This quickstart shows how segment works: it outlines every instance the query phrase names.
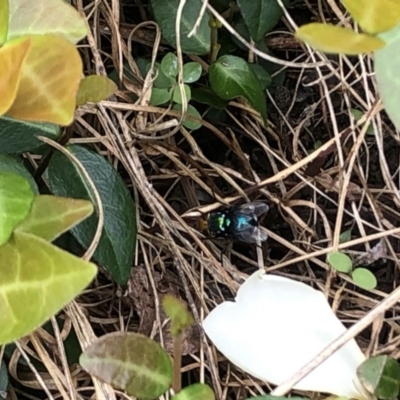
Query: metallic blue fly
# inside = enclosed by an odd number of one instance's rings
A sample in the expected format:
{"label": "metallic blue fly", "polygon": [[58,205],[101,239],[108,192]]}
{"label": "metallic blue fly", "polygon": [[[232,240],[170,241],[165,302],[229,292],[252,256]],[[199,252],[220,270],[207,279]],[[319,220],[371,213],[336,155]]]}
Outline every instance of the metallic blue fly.
{"label": "metallic blue fly", "polygon": [[202,221],[201,225],[202,231],[207,230],[211,237],[220,238],[225,238],[229,240],[236,240],[251,243],[261,242],[267,239],[267,234],[259,228],[259,224],[258,217],[268,211],[269,207],[266,203],[256,201],[239,206],[235,206],[227,207],[219,211],[208,214],[207,218]]}

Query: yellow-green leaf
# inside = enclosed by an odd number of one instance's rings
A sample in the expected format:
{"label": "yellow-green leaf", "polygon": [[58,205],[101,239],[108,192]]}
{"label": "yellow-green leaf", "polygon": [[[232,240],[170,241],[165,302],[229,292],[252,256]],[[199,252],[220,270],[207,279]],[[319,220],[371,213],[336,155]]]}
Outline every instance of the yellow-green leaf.
{"label": "yellow-green leaf", "polygon": [[8,32],[9,18],[9,9],[8,0],[0,0],[0,45],[3,45],[6,41]]}
{"label": "yellow-green leaf", "polygon": [[170,356],[160,345],[153,340],[143,335],[131,332],[115,332],[102,336],[85,349],[80,358],[80,365],[89,373],[116,388],[126,391],[128,395],[143,399],[156,399],[168,390],[172,381],[172,365]]}
{"label": "yellow-green leaf", "polygon": [[170,294],[166,294],[162,301],[162,305],[165,312],[171,320],[171,333],[173,336],[177,336],[182,333],[182,331],[188,328],[193,322],[193,318],[186,305],[183,301]]}
{"label": "yellow-green leaf", "polygon": [[381,48],[385,45],[384,41],[376,37],[365,34],[358,33],[350,29],[340,27],[328,24],[318,23],[311,23],[301,26],[296,32],[296,37],[305,42],[315,49],[326,53],[343,54],[353,55],[372,52]]}
{"label": "yellow-green leaf", "polygon": [[374,34],[390,30],[394,28],[400,21],[400,2],[397,0],[342,0],[342,3],[353,18],[361,27],[367,33]]}
{"label": "yellow-green leaf", "polygon": [[67,304],[85,288],[95,276],[97,269],[95,265],[80,259],[36,236],[22,232],[15,232],[9,241],[0,248],[0,345],[6,344],[16,340],[28,334],[37,328]]}
{"label": "yellow-green leaf", "polygon": [[67,231],[81,221],[90,215],[93,211],[93,206],[90,201],[70,198],[60,197],[49,195],[38,195],[34,200],[29,215],[16,227],[16,231],[31,233],[44,239],[51,242],[63,233]]}
{"label": "yellow-green leaf", "polygon": [[0,245],[4,244],[10,237],[15,227],[29,214],[34,197],[34,193],[28,180],[24,177],[18,174],[11,172],[0,172]]}
{"label": "yellow-green leaf", "polygon": [[26,39],[22,40],[16,40],[8,43],[0,48],[0,94],[0,115],[3,115],[12,105],[16,97],[21,77],[21,70],[29,50],[30,46],[30,39]]}
{"label": "yellow-green leaf", "polygon": [[81,80],[77,95],[76,102],[77,106],[85,104],[89,102],[97,103],[107,98],[113,94],[117,89],[116,85],[113,81],[108,78],[104,76],[94,75],[90,75]]}
{"label": "yellow-green leaf", "polygon": [[75,43],[82,39],[87,33],[87,28],[85,20],[78,12],[78,11],[65,1],[57,0],[9,0],[10,13],[8,39],[28,35],[33,35],[54,34],[62,37],[72,43]]}
{"label": "yellow-green leaf", "polygon": [[79,54],[74,45],[62,37],[53,35],[44,35],[42,36],[31,36],[31,46],[21,71],[21,79],[16,98],[12,106],[7,113],[11,117],[24,120],[49,122],[61,125],[68,125],[73,121],[76,97],[82,73],[82,62]]}

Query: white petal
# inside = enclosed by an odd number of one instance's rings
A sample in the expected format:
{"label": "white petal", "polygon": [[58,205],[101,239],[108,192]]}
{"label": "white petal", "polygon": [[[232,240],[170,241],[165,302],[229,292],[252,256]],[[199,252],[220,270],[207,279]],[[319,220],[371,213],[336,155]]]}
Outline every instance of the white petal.
{"label": "white petal", "polygon": [[[334,314],[322,292],[316,290],[307,285],[287,278],[271,275],[266,275],[257,271],[240,287],[236,297],[236,302],[223,302],[210,313],[202,323],[207,335],[219,350],[232,362],[247,372],[256,377],[274,384],[280,384],[309,362],[323,349],[346,330],[344,326]],[[356,368],[366,359],[354,339],[335,353],[306,377],[293,387],[300,390],[325,392],[337,395],[362,399],[354,384],[356,380]]]}

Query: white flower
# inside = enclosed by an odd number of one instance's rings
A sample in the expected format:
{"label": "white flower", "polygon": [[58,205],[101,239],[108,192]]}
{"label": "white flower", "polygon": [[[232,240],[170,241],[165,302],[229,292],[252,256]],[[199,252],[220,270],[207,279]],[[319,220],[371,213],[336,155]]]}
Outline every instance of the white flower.
{"label": "white flower", "polygon": [[[238,291],[235,302],[227,301],[217,306],[204,320],[203,326],[207,335],[218,349],[233,363],[255,377],[276,384],[282,383],[310,361],[331,342],[347,330],[333,312],[323,293],[314,289],[307,285],[287,278],[273,275],[266,275],[257,271],[248,278]],[[322,392],[353,398],[363,399],[365,397],[355,388],[356,368],[366,359],[355,341],[351,340],[293,387],[299,390]]]}

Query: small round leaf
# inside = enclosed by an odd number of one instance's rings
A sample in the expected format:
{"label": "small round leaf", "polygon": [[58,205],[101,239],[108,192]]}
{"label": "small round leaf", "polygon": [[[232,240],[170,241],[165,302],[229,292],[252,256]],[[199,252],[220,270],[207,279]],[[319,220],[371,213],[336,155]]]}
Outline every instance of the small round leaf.
{"label": "small round leaf", "polygon": [[[187,128],[193,130],[199,129],[201,127],[201,123],[187,119],[183,120],[183,125]],[[199,113],[193,106],[189,104],[188,106],[187,115],[196,117],[200,120],[202,119],[201,115]],[[179,104],[175,104],[173,108],[174,110],[178,110],[181,111],[183,107]]]}
{"label": "small round leaf", "polygon": [[[177,85],[175,85],[173,92],[173,100],[175,103],[182,104],[182,98],[179,86]],[[185,94],[186,96],[186,100],[187,102],[190,101],[191,97],[191,90],[189,86],[185,84],[184,87]]]}
{"label": "small round leaf", "polygon": [[161,69],[165,76],[175,79],[178,73],[178,60],[176,56],[172,53],[167,53],[163,58],[161,62]]}
{"label": "small round leaf", "polygon": [[191,83],[195,82],[200,78],[202,71],[201,65],[199,63],[195,62],[189,62],[183,66],[183,81],[186,83]]}
{"label": "small round leaf", "polygon": [[365,268],[356,268],[352,273],[351,275],[353,280],[355,284],[361,288],[368,290],[374,289],[377,285],[377,280],[376,278],[371,271]]}
{"label": "small round leaf", "polygon": [[347,273],[351,271],[352,267],[352,261],[350,257],[343,253],[339,252],[332,252],[328,254],[327,259],[328,263],[336,270],[340,272]]}
{"label": "small round leaf", "polygon": [[169,90],[168,89],[153,87],[150,101],[151,105],[156,106],[164,104],[168,102],[171,98],[171,94]]}

